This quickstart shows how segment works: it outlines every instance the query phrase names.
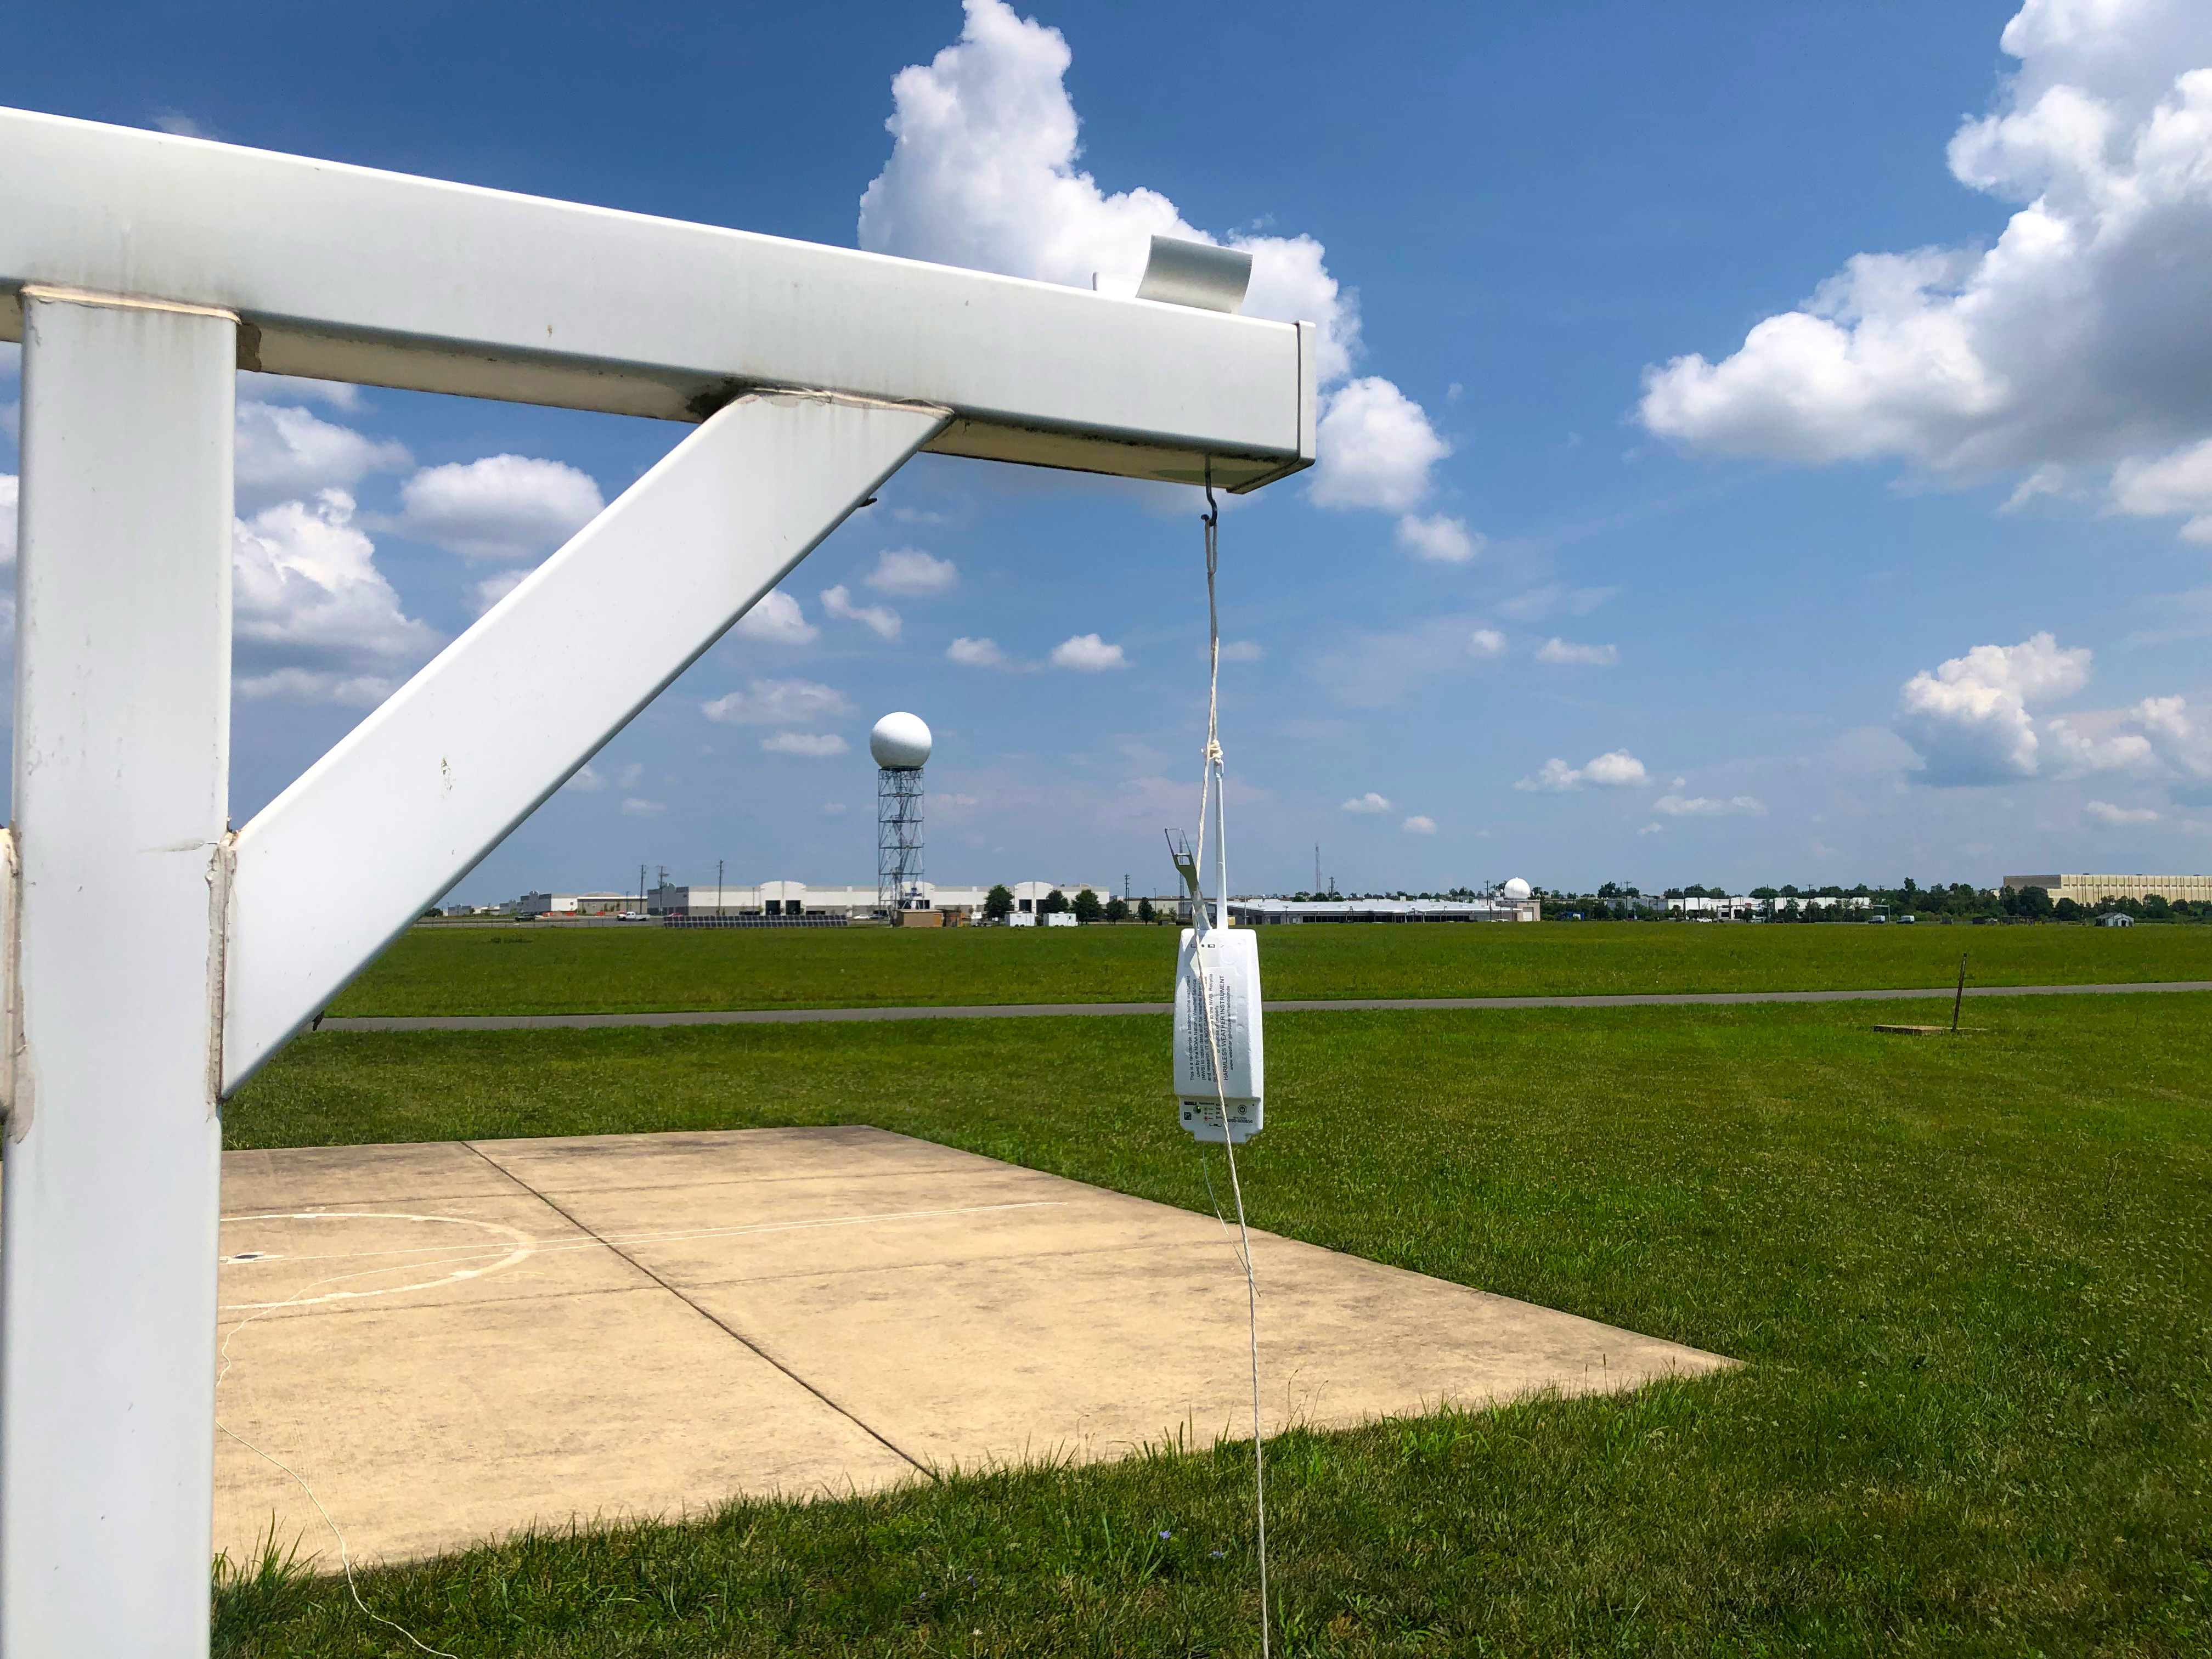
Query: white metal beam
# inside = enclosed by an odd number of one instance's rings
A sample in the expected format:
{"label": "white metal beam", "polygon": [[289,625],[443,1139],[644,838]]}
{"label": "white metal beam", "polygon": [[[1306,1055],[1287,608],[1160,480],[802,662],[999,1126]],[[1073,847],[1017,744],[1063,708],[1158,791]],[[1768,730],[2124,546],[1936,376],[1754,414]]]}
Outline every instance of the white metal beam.
{"label": "white metal beam", "polygon": [[216,1094],[228,749],[234,318],[209,311],[26,297],[13,800],[21,866],[15,992],[20,1000],[0,1246],[0,1656],[204,1655],[208,1647],[220,1134]]}
{"label": "white metal beam", "polygon": [[248,823],[237,837],[233,933],[228,963],[224,1092],[229,1092],[416,917],[478,861],[945,424],[944,409],[791,393],[749,395],[717,413]]}
{"label": "white metal beam", "polygon": [[244,319],[241,365],[291,374],[695,421],[746,387],[798,386],[945,405],[955,416],[930,446],[941,452],[1135,477],[1197,482],[1209,459],[1224,488],[1248,489],[1310,464],[1315,455],[1316,374],[1310,327],[1243,317],[41,114],[0,109],[0,338],[13,335],[11,290],[31,282],[228,307]]}

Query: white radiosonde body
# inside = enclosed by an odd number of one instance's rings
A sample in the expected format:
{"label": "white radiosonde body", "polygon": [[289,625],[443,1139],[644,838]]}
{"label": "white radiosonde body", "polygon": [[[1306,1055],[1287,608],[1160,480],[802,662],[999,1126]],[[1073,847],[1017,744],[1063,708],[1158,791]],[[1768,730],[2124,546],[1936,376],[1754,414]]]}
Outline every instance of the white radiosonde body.
{"label": "white radiosonde body", "polygon": [[[1256,935],[1249,928],[1215,927],[1202,930],[1183,929],[1178,958],[1174,1023],[1175,1085],[1182,1125],[1200,1142],[1242,1144],[1264,1126],[1264,1060],[1261,990]],[[1206,1024],[1210,1003],[1215,1038],[1210,1046]],[[1217,1088],[1214,1050],[1219,1054],[1220,1079]]]}

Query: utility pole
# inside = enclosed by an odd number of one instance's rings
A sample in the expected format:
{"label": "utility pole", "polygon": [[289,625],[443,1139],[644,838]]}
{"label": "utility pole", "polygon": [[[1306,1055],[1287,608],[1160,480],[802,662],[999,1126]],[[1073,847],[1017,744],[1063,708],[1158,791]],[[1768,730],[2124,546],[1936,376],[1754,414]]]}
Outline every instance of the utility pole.
{"label": "utility pole", "polygon": [[641,863],[640,868],[640,912],[643,913],[647,908],[647,866]]}
{"label": "utility pole", "polygon": [[724,913],[724,904],[725,861],[718,858],[717,866],[716,901],[716,915],[719,919]]}

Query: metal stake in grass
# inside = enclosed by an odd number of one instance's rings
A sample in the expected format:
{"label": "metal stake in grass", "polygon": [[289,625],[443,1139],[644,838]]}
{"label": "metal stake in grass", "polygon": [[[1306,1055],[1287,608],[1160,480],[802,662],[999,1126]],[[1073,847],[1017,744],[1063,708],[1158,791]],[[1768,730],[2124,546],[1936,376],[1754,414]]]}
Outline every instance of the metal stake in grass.
{"label": "metal stake in grass", "polygon": [[1882,1024],[1876,1024],[1873,1029],[1879,1033],[1923,1036],[1935,1035],[1948,1035],[1954,1037],[1963,1033],[1960,1023],[1966,973],[1967,956],[1962,952],[1954,995],[1953,1018],[1948,1026]]}

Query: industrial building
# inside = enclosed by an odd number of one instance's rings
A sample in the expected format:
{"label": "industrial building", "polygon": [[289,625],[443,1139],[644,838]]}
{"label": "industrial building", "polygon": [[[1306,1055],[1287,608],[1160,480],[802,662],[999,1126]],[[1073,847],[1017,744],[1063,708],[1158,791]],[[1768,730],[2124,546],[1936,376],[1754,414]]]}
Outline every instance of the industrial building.
{"label": "industrial building", "polygon": [[2104,899],[2161,897],[2170,903],[2185,900],[2197,906],[2212,902],[2212,876],[2198,875],[2085,874],[2008,875],[2002,878],[2003,888],[2014,891],[2032,886],[2043,888],[2054,902],[2064,897],[2090,908]]}
{"label": "industrial building", "polygon": [[[1339,922],[1536,922],[1541,916],[1538,901],[1498,898],[1468,901],[1371,900],[1299,901],[1261,898],[1230,900],[1229,909],[1232,921],[1248,926]],[[1189,901],[1183,900],[1181,908],[1187,912]]]}
{"label": "industrial building", "polygon": [[[647,892],[645,908],[655,919],[743,918],[868,920],[880,914],[879,890],[875,884],[827,886],[781,879],[748,885],[664,884]],[[924,880],[909,884],[921,908],[973,918],[982,915],[990,885],[942,885]],[[1035,914],[1055,889],[1070,899],[1086,884],[1103,899],[1115,890],[1105,884],[1030,882],[1006,884],[1014,896],[1016,914]]]}
{"label": "industrial building", "polygon": [[637,893],[571,893],[533,892],[521,895],[512,904],[497,907],[501,912],[519,916],[605,915],[641,909]]}

